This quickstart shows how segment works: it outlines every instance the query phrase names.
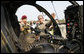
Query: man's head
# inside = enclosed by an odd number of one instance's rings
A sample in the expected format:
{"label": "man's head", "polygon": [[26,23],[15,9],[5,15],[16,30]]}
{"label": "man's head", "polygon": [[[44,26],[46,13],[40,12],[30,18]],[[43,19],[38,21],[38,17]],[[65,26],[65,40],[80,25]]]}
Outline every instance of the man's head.
{"label": "man's head", "polygon": [[40,15],[39,14],[38,19],[40,23],[43,23],[44,19],[42,15]]}
{"label": "man's head", "polygon": [[52,13],[51,15],[55,20],[55,15],[56,17],[55,13]]}
{"label": "man's head", "polygon": [[25,15],[22,16],[22,20],[25,24],[27,21],[27,16]]}

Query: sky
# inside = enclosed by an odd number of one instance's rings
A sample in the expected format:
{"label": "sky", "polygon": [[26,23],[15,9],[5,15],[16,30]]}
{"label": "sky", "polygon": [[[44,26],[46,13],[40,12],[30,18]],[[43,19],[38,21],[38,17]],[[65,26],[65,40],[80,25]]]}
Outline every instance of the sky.
{"label": "sky", "polygon": [[[68,1],[53,1],[53,5],[52,5],[51,1],[38,1],[35,3],[43,7],[43,8],[45,8],[50,14],[55,13],[56,14],[56,18],[55,19],[58,19],[61,20],[61,19],[65,19],[64,10],[66,10],[66,9],[69,5],[73,5],[69,2]],[[27,16],[27,21],[35,20],[35,21],[39,19],[37,18],[38,17],[38,15],[43,15],[44,19],[49,19],[47,15],[45,15],[45,13],[42,14],[42,12],[40,12],[34,6],[31,6],[31,5],[23,5],[18,8],[16,12],[15,15],[17,15],[18,19],[19,22],[21,20],[21,18],[23,15],[26,15]],[[79,5],[83,5],[83,1],[77,1]],[[53,8],[53,5],[54,5],[54,8]],[[54,9],[55,8],[55,10]],[[55,11],[57,11],[55,12]]]}

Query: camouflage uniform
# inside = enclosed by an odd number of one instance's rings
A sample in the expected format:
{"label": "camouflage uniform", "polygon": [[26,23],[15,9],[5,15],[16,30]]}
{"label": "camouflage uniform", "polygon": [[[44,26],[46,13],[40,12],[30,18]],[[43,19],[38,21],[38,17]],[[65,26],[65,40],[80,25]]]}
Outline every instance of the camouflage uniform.
{"label": "camouflage uniform", "polygon": [[41,24],[38,24],[37,28],[43,31],[43,32],[40,33],[40,35],[46,35],[44,31],[45,29],[50,27],[52,23],[49,21],[45,21]]}
{"label": "camouflage uniform", "polygon": [[20,22],[20,27],[23,27],[24,29],[24,31],[21,31],[25,34],[31,33],[30,24],[29,23],[23,24],[25,23],[21,24]]}

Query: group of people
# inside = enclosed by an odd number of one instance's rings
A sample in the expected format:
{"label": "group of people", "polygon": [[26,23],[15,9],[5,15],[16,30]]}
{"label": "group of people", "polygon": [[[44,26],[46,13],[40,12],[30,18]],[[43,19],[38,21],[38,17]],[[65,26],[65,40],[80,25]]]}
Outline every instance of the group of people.
{"label": "group of people", "polygon": [[[52,21],[51,20],[47,21],[45,21],[44,17],[41,15],[38,16],[38,20],[35,24],[32,20],[29,24],[27,21],[27,16],[25,15],[23,15],[21,19],[22,19],[22,21],[20,21],[19,25],[20,23],[20,27],[21,31],[25,34],[23,35],[30,33],[32,33],[33,32],[30,27],[34,27],[37,26],[35,27],[41,30],[45,30],[46,28],[50,28],[49,29],[53,27],[52,25]],[[55,20],[55,15],[56,17],[55,13],[52,13],[51,15]],[[59,23],[59,22],[56,18],[56,22]],[[45,33],[39,33],[43,35]],[[52,33],[53,35],[53,32]],[[37,34],[37,36],[38,36],[38,35]]]}

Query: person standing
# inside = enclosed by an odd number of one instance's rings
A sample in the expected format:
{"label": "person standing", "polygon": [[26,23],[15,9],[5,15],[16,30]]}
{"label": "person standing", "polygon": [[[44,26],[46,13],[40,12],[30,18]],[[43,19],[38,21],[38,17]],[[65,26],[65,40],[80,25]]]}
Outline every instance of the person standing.
{"label": "person standing", "polygon": [[31,33],[30,25],[27,21],[27,16],[25,15],[23,15],[21,19],[21,22],[19,23],[20,25],[20,30],[25,34]]}

